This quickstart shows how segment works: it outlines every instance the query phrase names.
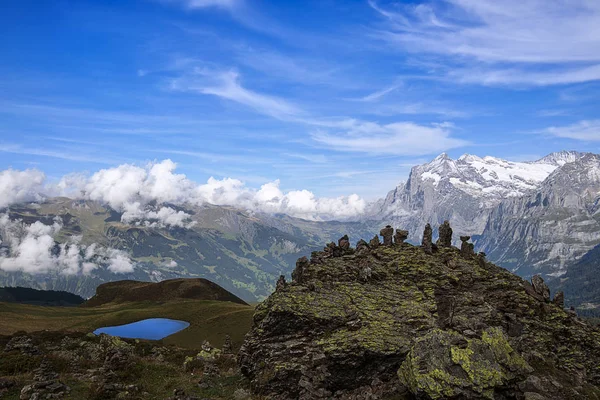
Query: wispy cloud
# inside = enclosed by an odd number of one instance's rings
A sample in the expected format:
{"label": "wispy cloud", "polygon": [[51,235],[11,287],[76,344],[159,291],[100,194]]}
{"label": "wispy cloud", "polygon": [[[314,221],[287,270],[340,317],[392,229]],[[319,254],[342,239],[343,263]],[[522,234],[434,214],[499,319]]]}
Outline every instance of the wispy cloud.
{"label": "wispy cloud", "polygon": [[505,85],[522,85],[543,86],[582,83],[592,81],[600,80],[600,64],[586,67],[573,67],[569,68],[559,67],[544,68],[544,71],[535,71],[521,67],[505,69],[491,69],[487,66],[467,68],[458,68],[449,72],[448,77],[454,81],[465,83],[475,83],[492,86]]}
{"label": "wispy cloud", "polygon": [[551,135],[556,137],[587,141],[600,141],[600,120],[583,120],[573,124],[565,126],[553,126],[545,129],[540,133]]}
{"label": "wispy cloud", "polygon": [[563,109],[545,109],[537,112],[536,115],[540,117],[560,117],[573,115],[571,110]]}
{"label": "wispy cloud", "polygon": [[388,9],[371,0],[370,6],[388,22],[386,28],[377,30],[375,36],[402,50],[420,54],[434,54],[448,57],[447,66],[452,70],[459,69],[450,75],[465,83],[480,83],[490,85],[524,84],[547,85],[586,82],[600,79],[600,2],[586,0],[562,1],[524,0],[508,0],[500,2],[493,0],[449,0],[443,3],[399,4],[395,9]]}
{"label": "wispy cloud", "polygon": [[375,115],[387,116],[404,115],[438,115],[450,118],[465,118],[471,115],[469,112],[462,110],[458,110],[442,106],[444,105],[428,104],[420,102],[414,103],[396,103],[382,104],[368,112]]}
{"label": "wispy cloud", "polygon": [[325,61],[304,56],[291,56],[277,51],[256,49],[245,46],[234,50],[237,52],[236,60],[240,63],[263,73],[267,76],[272,78],[281,79],[285,81],[297,82],[308,85],[333,84],[338,84],[349,85],[349,82],[334,75],[340,68]]}
{"label": "wispy cloud", "polygon": [[328,158],[325,155],[321,154],[310,154],[290,153],[284,153],[284,155],[293,158],[301,159],[309,162],[315,164],[324,164],[328,162]]}
{"label": "wispy cloud", "polygon": [[[450,124],[441,124],[426,126],[408,122],[399,122],[384,125],[374,122],[345,117],[339,118],[322,118],[311,115],[298,106],[291,104],[284,99],[256,92],[245,88],[241,85],[238,73],[233,71],[211,72],[201,69],[195,71],[195,75],[201,78],[197,80],[186,77],[172,81],[171,87],[176,90],[182,90],[220,97],[249,107],[262,114],[284,121],[318,127],[318,131],[311,134],[311,138],[319,145],[333,146],[333,150],[377,154],[412,155],[432,154],[449,149],[468,145],[469,142],[451,137]],[[322,129],[327,129],[333,132],[327,132]]]}
{"label": "wispy cloud", "polygon": [[28,155],[35,156],[40,156],[71,161],[82,162],[90,162],[100,164],[109,164],[118,162],[117,160],[104,157],[99,157],[87,154],[83,154],[80,152],[71,150],[61,151],[53,150],[45,148],[30,148],[15,144],[0,144],[0,153],[7,153]]}
{"label": "wispy cloud", "polygon": [[236,102],[252,108],[258,112],[281,120],[287,120],[297,117],[303,113],[301,109],[283,99],[273,96],[265,95],[245,88],[241,85],[239,75],[236,71],[208,71],[204,69],[195,69],[193,74],[188,76],[176,79],[171,82],[171,88],[175,90],[188,91],[216,96]]}
{"label": "wispy cloud", "polygon": [[447,124],[440,124],[429,126],[418,125],[410,122],[402,122],[383,125],[372,123],[358,123],[353,126],[343,135],[335,134],[319,131],[312,134],[314,140],[334,150],[375,154],[383,154],[403,156],[412,155],[421,155],[441,152],[449,149],[466,146],[469,142],[451,137],[451,126]]}
{"label": "wispy cloud", "polygon": [[208,8],[213,7],[225,9],[232,10],[243,5],[243,0],[161,0],[165,3],[175,3],[180,5],[190,10]]}
{"label": "wispy cloud", "polygon": [[360,98],[354,100],[366,102],[372,102],[377,101],[382,98],[388,94],[393,92],[398,89],[401,85],[402,84],[397,84],[390,86],[377,91]]}

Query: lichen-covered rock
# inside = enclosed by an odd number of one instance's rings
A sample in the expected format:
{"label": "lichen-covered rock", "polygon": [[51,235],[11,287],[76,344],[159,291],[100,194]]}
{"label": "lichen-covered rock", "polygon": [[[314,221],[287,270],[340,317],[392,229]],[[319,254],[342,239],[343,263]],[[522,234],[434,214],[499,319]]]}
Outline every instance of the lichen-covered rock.
{"label": "lichen-covered rock", "polygon": [[[250,380],[252,391],[269,399],[475,399],[522,399],[539,397],[547,400],[600,399],[600,332],[538,294],[531,285],[512,273],[485,261],[485,257],[463,257],[458,248],[442,246],[430,255],[423,246],[370,246],[370,251],[326,258],[321,262],[299,263],[303,280],[290,283],[285,291],[277,291],[256,308],[253,328],[246,338],[238,357],[242,373]],[[365,280],[365,269],[370,269],[370,276]],[[534,385],[538,381],[552,383]]]}
{"label": "lichen-covered rock", "polygon": [[469,339],[454,331],[434,330],[422,337],[418,338],[399,370],[400,381],[408,387],[412,393],[425,398],[435,399],[456,398],[485,398],[494,399],[494,393],[509,396],[516,391],[514,384],[525,379],[532,369],[527,363],[511,346],[505,334],[500,328],[494,327],[483,331],[480,338]]}

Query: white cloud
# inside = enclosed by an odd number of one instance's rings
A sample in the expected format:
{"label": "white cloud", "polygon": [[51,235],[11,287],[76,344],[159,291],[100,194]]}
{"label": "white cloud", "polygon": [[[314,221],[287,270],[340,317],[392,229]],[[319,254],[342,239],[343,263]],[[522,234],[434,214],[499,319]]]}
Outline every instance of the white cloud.
{"label": "white cloud", "polygon": [[367,203],[357,195],[344,196],[336,198],[318,198],[311,192],[307,190],[297,190],[284,193],[280,188],[279,180],[262,185],[259,190],[248,188],[241,181],[228,178],[221,180],[210,178],[207,184],[198,186],[198,191],[201,201],[219,205],[231,205],[251,210],[269,213],[282,213],[307,219],[324,219],[345,218],[354,216],[364,212]]}
{"label": "white cloud", "polygon": [[523,84],[546,85],[592,81],[600,79],[600,3],[592,0],[554,1],[536,0],[450,0],[444,2],[413,4],[401,4],[393,9],[387,9],[370,0],[371,6],[387,20],[387,29],[377,31],[376,36],[401,49],[417,53],[427,53],[447,56],[451,63],[469,66],[456,72],[463,82],[490,84]]}
{"label": "white cloud", "polygon": [[31,274],[38,274],[56,272],[66,275],[89,274],[94,270],[105,265],[110,272],[120,273],[133,272],[134,265],[125,252],[114,249],[108,249],[94,244],[87,246],[80,244],[81,236],[71,236],[66,243],[56,244],[55,237],[62,228],[62,221],[58,216],[52,225],[47,225],[39,221],[32,224],[27,224],[20,220],[10,220],[8,214],[0,214],[0,270],[9,271],[20,271]]}
{"label": "white cloud", "polygon": [[45,179],[45,175],[41,171],[28,169],[24,171],[9,169],[0,172],[0,209],[4,208],[11,204],[28,201],[38,201],[42,199],[43,184]]}
{"label": "white cloud", "polygon": [[[137,222],[150,226],[169,226],[190,227],[192,223],[190,215],[167,206],[159,206],[163,203],[182,203],[194,200],[194,193],[195,185],[183,175],[173,173],[176,167],[175,163],[168,159],[158,163],[152,163],[142,167],[129,164],[124,164],[114,168],[100,170],[89,178],[85,184],[82,196],[84,198],[101,202],[122,213],[122,221],[126,223],[133,223]],[[158,205],[150,204],[157,201]]]}
{"label": "white cloud", "polygon": [[382,125],[374,123],[361,123],[357,122],[348,126],[347,130],[342,134],[317,131],[312,136],[314,140],[335,150],[379,154],[402,155],[422,155],[440,152],[449,149],[468,145],[467,141],[450,137],[451,131],[451,126],[447,124],[441,124],[425,126],[407,122]]}
{"label": "white cloud", "polygon": [[107,256],[109,261],[108,270],[114,273],[126,273],[133,272],[134,266],[132,262],[124,251],[116,249],[107,249]]}
{"label": "white cloud", "polygon": [[541,132],[543,133],[562,138],[566,138],[578,140],[591,141],[600,141],[600,120],[583,120],[571,125],[563,126],[555,126],[547,128]]}
{"label": "white cloud", "polygon": [[[280,188],[279,180],[265,183],[258,189],[249,187],[241,180],[230,178],[217,179],[211,176],[205,184],[198,184],[190,180],[184,175],[175,173],[176,164],[169,159],[140,166],[125,164],[112,168],[101,170],[88,177],[81,174],[71,174],[64,177],[55,185],[44,184],[43,175],[40,171],[9,171],[11,185],[4,185],[3,194],[7,205],[26,200],[32,201],[44,199],[39,192],[43,189],[54,195],[65,195],[73,198],[96,201],[109,206],[122,214],[121,221],[127,224],[154,227],[176,227],[191,228],[196,224],[192,215],[176,208],[179,206],[208,204],[232,206],[253,211],[269,213],[285,213],[293,216],[310,219],[324,219],[347,218],[363,212],[366,206],[365,201],[356,195],[344,196],[333,198],[320,198],[307,190],[294,190],[284,193]],[[38,177],[37,184],[24,191],[21,179],[30,182],[31,176]],[[48,244],[53,235],[49,232],[43,232],[32,237],[36,240],[46,240]],[[97,254],[101,253],[93,245],[84,250]],[[39,226],[34,224],[29,229],[50,229],[44,225]],[[82,260],[86,262],[91,257],[87,256]],[[39,242],[35,247],[42,247]],[[105,257],[111,256],[103,253]]]}

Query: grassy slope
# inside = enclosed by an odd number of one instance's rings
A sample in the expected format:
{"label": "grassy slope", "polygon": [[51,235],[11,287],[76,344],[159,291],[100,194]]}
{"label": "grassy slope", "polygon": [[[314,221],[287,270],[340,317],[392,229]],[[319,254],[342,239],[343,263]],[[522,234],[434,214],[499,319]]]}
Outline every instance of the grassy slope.
{"label": "grassy slope", "polygon": [[181,300],[162,303],[150,302],[143,302],[120,304],[108,304],[92,308],[74,307],[48,307],[9,303],[0,303],[0,334],[8,335],[18,331],[30,332],[44,330],[90,332],[99,327],[125,324],[148,318],[169,318],[187,321],[191,325],[186,329],[162,340],[166,343],[188,348],[199,348],[203,340],[209,340],[213,345],[220,347],[226,334],[231,336],[234,346],[240,346],[252,323],[253,307],[227,302],[199,300]]}

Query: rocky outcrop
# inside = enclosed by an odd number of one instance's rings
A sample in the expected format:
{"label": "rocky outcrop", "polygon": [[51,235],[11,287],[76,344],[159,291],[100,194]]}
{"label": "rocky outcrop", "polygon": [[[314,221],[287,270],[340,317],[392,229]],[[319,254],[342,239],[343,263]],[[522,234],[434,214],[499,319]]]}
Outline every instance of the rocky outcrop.
{"label": "rocky outcrop", "polygon": [[535,275],[532,279],[532,284],[533,288],[538,295],[542,297],[544,301],[550,301],[550,290],[540,275]]}
{"label": "rocky outcrop", "polygon": [[246,338],[238,357],[242,373],[249,379],[253,392],[269,399],[597,399],[600,394],[600,332],[547,299],[544,285],[537,281],[532,285],[507,271],[486,261],[484,256],[442,245],[430,254],[425,246],[372,246],[361,242],[362,252],[349,252],[336,258],[320,251],[308,260],[299,261],[295,275],[299,276],[283,290],[277,291],[256,308],[253,328]]}

